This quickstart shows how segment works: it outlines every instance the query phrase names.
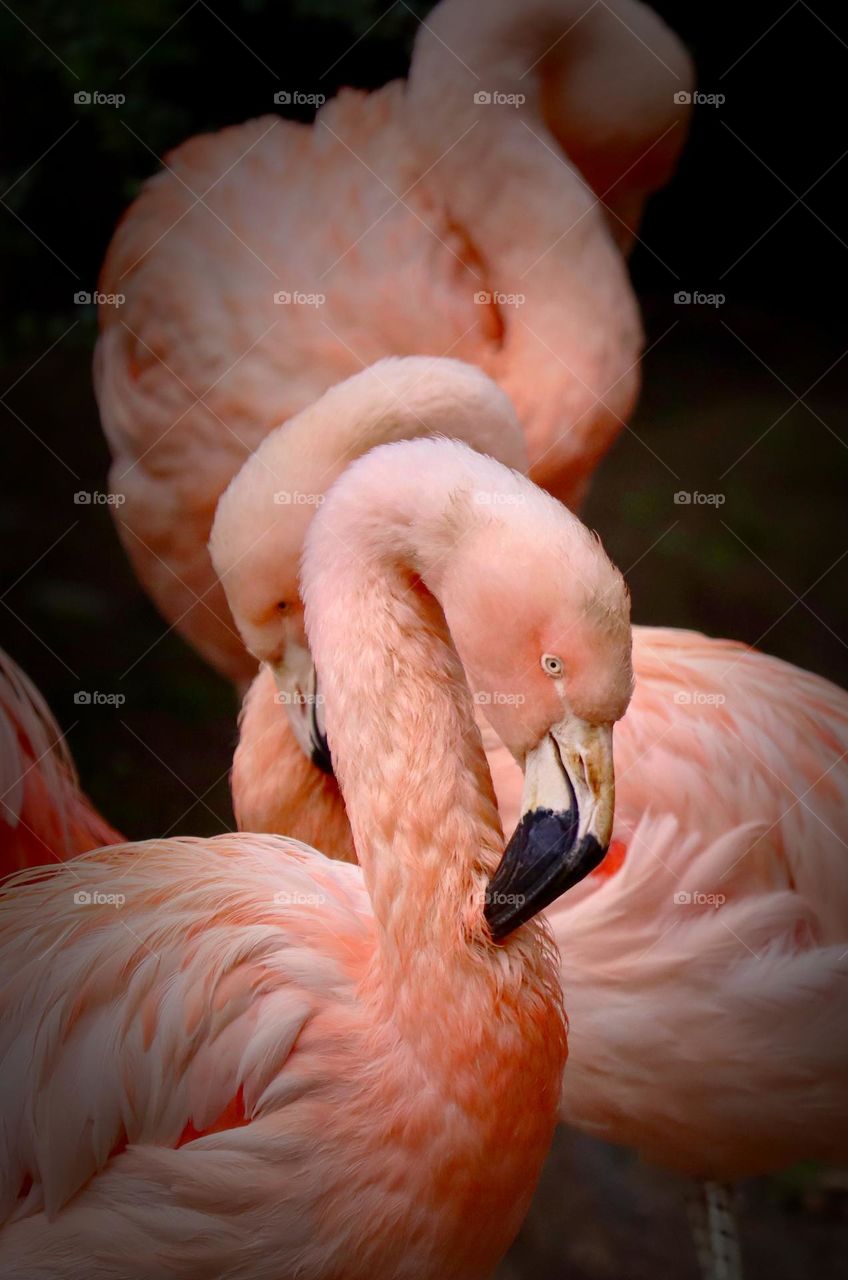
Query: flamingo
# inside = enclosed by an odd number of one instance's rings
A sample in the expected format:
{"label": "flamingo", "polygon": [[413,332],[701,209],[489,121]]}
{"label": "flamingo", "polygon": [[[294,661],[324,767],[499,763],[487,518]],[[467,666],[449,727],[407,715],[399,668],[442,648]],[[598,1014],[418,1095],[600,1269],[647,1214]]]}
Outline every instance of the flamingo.
{"label": "flamingo", "polygon": [[[616,734],[616,822],[611,859],[547,913],[561,952],[572,1034],[560,1112],[563,1122],[635,1149],[655,1163],[705,1181],[694,1206],[707,1237],[702,1257],[705,1276],[737,1275],[730,1197],[722,1184],[809,1158],[846,1160],[848,1129],[842,1104],[848,1039],[848,888],[844,868],[844,816],[848,785],[848,694],[812,674],[736,643],[667,628],[633,627],[634,695]],[[498,449],[520,468],[522,433],[511,403],[478,371],[454,361],[410,357],[383,361],[348,381],[267,438],[221,498],[211,549],[243,639],[263,665],[245,700],[231,780],[238,824],[257,831],[332,832],[334,857],[356,857],[337,786],[324,772],[322,705],[304,635],[296,572],[304,533],[328,485],[358,453],[403,435],[451,433],[477,449]],[[489,720],[482,734],[504,827],[510,831],[520,817],[522,770],[496,736],[514,713],[515,688],[506,681],[497,695],[477,704]],[[500,580],[500,556],[475,587],[474,601]],[[310,497],[300,506],[273,502],[281,491]]]}
{"label": "flamingo", "polygon": [[46,857],[62,860],[121,839],[80,790],[74,764],[64,738],[42,695],[11,657],[0,648],[0,876],[44,862]]}
{"label": "flamingo", "polygon": [[[625,262],[607,223],[629,242],[647,193],[669,176],[685,137],[689,109],[673,92],[691,87],[692,71],[687,52],[652,11],[630,0],[606,6],[582,0],[537,0],[525,7],[444,0],[419,29],[408,83],[395,82],[370,95],[346,89],[322,108],[311,127],[271,116],[188,140],[168,156],[118,226],[102,268],[101,292],[125,301],[101,306],[94,377],[101,419],[112,452],[111,487],[123,496],[116,527],[139,577],[164,616],[217,669],[242,685],[256,673],[232,622],[205,548],[217,500],[243,462],[270,430],[313,403],[327,388],[387,354],[453,354],[488,371],[512,398],[527,436],[532,478],[574,506],[592,471],[630,415],[638,389],[642,329]],[[492,93],[527,99],[516,106],[474,99]],[[568,157],[574,151],[586,180]]]}
{"label": "flamingo", "polygon": [[[488,1276],[520,1225],[553,1131],[566,1043],[558,964],[545,926],[531,918],[603,856],[613,820],[612,725],[626,707],[631,687],[629,602],[622,578],[580,521],[525,479],[456,442],[418,439],[374,450],[343,474],[308,533],[303,568],[308,640],[323,673],[328,732],[361,866],[345,866],[292,839],[260,834],[165,839],[116,846],[13,878],[0,897],[0,951],[10,976],[2,991],[2,1271],[21,1280],[102,1277],[339,1280],[478,1280]],[[527,810],[506,851],[463,670],[474,668],[485,692],[511,674],[524,692],[506,739],[527,764]],[[504,573],[484,604],[470,590],[498,554]],[[493,520],[473,499],[483,489],[514,495]]]}

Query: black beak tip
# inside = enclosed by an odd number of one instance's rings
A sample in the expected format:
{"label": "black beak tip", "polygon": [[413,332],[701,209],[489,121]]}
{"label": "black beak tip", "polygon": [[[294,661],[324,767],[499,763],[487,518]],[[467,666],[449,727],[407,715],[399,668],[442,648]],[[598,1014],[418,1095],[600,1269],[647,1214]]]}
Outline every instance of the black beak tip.
{"label": "black beak tip", "polygon": [[312,747],[310,758],[311,763],[328,776],[334,777],[334,768],[331,754],[326,736],[318,731],[314,731],[311,737]]}
{"label": "black beak tip", "polygon": [[506,848],[502,862],[488,886],[484,914],[494,941],[501,941],[520,925],[532,918],[568,889],[577,884],[599,864],[606,851],[594,835],[588,834],[577,843],[578,816],[576,810],[557,812],[547,809],[537,809],[524,814]]}

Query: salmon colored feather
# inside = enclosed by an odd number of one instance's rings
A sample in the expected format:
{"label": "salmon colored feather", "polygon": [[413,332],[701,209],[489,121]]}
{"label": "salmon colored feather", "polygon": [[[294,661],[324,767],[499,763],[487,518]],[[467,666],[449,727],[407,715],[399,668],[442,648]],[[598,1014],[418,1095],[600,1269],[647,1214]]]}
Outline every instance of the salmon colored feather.
{"label": "salmon colored feather", "polygon": [[[166,618],[219,670],[243,682],[253,675],[205,549],[217,500],[237,470],[270,430],[312,404],[328,388],[385,355],[451,354],[482,367],[508,391],[525,431],[532,478],[574,504],[580,500],[592,471],[628,418],[637,394],[642,331],[623,257],[609,230],[629,244],[648,192],[668,178],[684,140],[689,108],[676,102],[672,89],[691,87],[692,65],[680,44],[651,10],[630,0],[601,5],[583,0],[534,0],[532,6],[445,0],[419,29],[408,83],[395,82],[369,95],[345,89],[308,126],[270,116],[190,140],[170,154],[117,227],[102,270],[101,291],[126,297],[122,306],[102,306],[94,375],[101,417],[113,456],[110,484],[125,500],[115,511],[118,532],[143,584]],[[568,157],[577,152],[585,179]]]}
{"label": "salmon colored feather", "polygon": [[[528,1205],[554,1127],[566,1047],[558,964],[546,927],[531,921],[492,943],[489,886],[504,847],[464,669],[476,670],[479,689],[488,690],[512,668],[527,697],[501,732],[516,752],[543,753],[565,724],[603,724],[622,715],[630,690],[628,602],[621,577],[579,521],[528,481],[456,442],[417,439],[376,450],[346,470],[309,530],[303,568],[309,644],[323,672],[326,718],[360,867],[335,862],[290,838],[246,834],[117,845],[11,880],[0,897],[0,954],[9,977],[0,993],[2,1273],[23,1280],[45,1277],[114,1280],[211,1276],[243,1280],[484,1280],[513,1238]],[[544,663],[581,608],[594,618],[595,644],[586,668],[551,674]],[[473,587],[498,549],[514,567],[484,606]],[[497,644],[488,633],[518,596],[530,630],[505,628]],[[475,499],[480,492],[512,494],[493,519]]]}
{"label": "salmon colored feather", "polygon": [[[840,1097],[848,1068],[848,886],[844,816],[848,799],[848,695],[825,680],[740,644],[679,630],[638,626],[633,629],[634,694],[615,735],[616,799],[617,875],[604,865],[547,913],[561,949],[572,1036],[561,1118],[592,1133],[633,1146],[668,1167],[720,1179],[772,1169],[803,1158],[848,1159],[848,1129]],[[399,433],[451,432],[477,448],[500,448],[514,455],[521,433],[508,400],[483,378],[455,361],[380,361],[268,438],[230,487],[219,508],[212,544],[241,632],[257,656],[283,666],[304,645],[296,566],[311,513],[273,504],[275,488],[319,489],[355,454]],[[291,684],[281,691],[267,665],[256,678],[243,709],[232,779],[237,818],[251,829],[299,833],[300,815],[334,833],[333,857],[349,858],[353,849],[342,822],[340,793],[297,751],[291,702],[310,683],[296,662]],[[523,781],[520,768],[497,736],[499,704],[509,710],[521,689],[511,681],[477,710],[503,825],[508,833],[518,821]],[[575,656],[586,649],[578,622],[567,639]],[[500,559],[494,558],[480,583],[498,582]],[[491,632],[494,640],[508,623],[504,617]]]}

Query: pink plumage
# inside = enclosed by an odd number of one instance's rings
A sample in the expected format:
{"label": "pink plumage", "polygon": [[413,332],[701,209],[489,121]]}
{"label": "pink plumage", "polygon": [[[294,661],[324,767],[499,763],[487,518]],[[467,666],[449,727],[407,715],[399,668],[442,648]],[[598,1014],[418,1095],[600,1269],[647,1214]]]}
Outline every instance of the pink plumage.
{"label": "pink plumage", "polygon": [[[535,3],[529,13],[500,2],[482,10],[461,0],[446,0],[419,30],[409,84],[393,83],[370,95],[347,90],[326,105],[310,127],[271,116],[186,142],[170,155],[118,226],[103,268],[101,289],[126,296],[121,308],[102,307],[95,370],[100,413],[113,455],[110,485],[126,498],[116,515],[118,531],[143,583],[167,619],[218,669],[242,681],[255,671],[239,640],[205,550],[216,502],[232,476],[270,430],[315,401],[327,388],[387,354],[455,355],[488,371],[511,396],[525,430],[533,479],[573,502],[579,499],[595,466],[629,416],[637,392],[642,335],[636,302],[605,217],[628,240],[648,192],[667,177],[683,142],[688,111],[667,92],[667,75],[638,34],[642,31],[672,59],[681,86],[691,83],[691,66],[677,39],[644,6],[619,0],[628,28],[593,4]],[[475,102],[475,92],[487,85],[502,92],[521,89],[522,106]],[[580,164],[608,204],[603,206],[567,157],[582,136]]]}
{"label": "pink plumage", "polygon": [[[844,816],[848,787],[848,695],[824,679],[737,643],[679,630],[636,626],[632,629],[634,696],[615,733],[616,839],[626,851],[618,874],[589,877],[548,913],[563,954],[563,978],[574,1036],[562,1104],[562,1119],[614,1141],[632,1144],[669,1167],[719,1178],[771,1169],[810,1156],[846,1159],[848,1144],[839,1098],[846,1072],[848,904],[846,896]],[[508,400],[480,375],[453,361],[381,361],[267,439],[221,502],[214,544],[240,630],[257,655],[275,661],[304,642],[296,588],[299,550],[310,517],[272,504],[275,486],[314,488],[335,476],[350,456],[402,431],[418,435],[447,423],[471,445],[516,452],[521,432]],[[256,679],[244,704],[233,772],[234,805],[240,823],[254,829],[299,832],[299,821],[332,833],[334,856],[353,854],[337,788],[301,759],[273,675],[266,667]],[[518,821],[523,783],[521,770],[488,721],[497,724],[498,700],[479,705],[478,717],[504,828],[510,832]],[[580,655],[588,648],[576,622],[569,633],[567,654]],[[711,1083],[711,1096],[695,1107],[691,1096],[698,1081]],[[507,709],[521,691],[514,681],[501,690]],[[495,558],[481,582],[497,581],[501,558]],[[511,613],[496,628],[499,636],[514,623]],[[696,895],[690,902],[674,902],[677,892]],[[577,560],[578,579],[589,571]]]}
{"label": "pink plumage", "polygon": [[[487,689],[512,667],[527,697],[501,731],[514,750],[547,753],[552,736],[567,749],[569,730],[607,742],[609,725],[626,707],[630,686],[628,603],[621,577],[579,521],[523,478],[456,442],[417,439],[373,451],[344,473],[309,531],[303,570],[310,644],[325,674],[326,715],[361,866],[346,866],[288,838],[248,834],[114,846],[10,881],[0,899],[0,953],[12,976],[0,993],[3,1067],[0,1266],[7,1275],[88,1280],[94,1261],[100,1277],[339,1280],[485,1280],[513,1237],[527,1207],[553,1131],[566,1045],[557,960],[545,927],[531,921],[492,943],[488,889],[505,848],[463,666]],[[601,663],[587,686],[579,669],[552,677],[543,661],[574,618],[573,566],[580,564]],[[497,548],[506,552],[514,571],[485,603],[472,597],[474,585]],[[479,610],[495,620],[518,595],[530,627],[491,644]],[[497,490],[514,496],[493,521],[474,494]],[[608,814],[607,773],[595,801]]]}

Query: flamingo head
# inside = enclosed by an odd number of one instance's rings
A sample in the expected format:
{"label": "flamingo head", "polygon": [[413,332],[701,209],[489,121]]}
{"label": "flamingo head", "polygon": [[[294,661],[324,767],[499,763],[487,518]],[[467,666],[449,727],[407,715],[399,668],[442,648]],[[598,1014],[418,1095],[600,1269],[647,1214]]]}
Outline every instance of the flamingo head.
{"label": "flamingo head", "polygon": [[321,711],[322,699],[305,631],[304,610],[297,579],[298,554],[304,531],[290,526],[283,535],[292,541],[290,553],[267,560],[258,576],[234,572],[230,581],[225,581],[229,604],[240,633],[251,653],[262,663],[271,668],[277,689],[276,698],[287,715],[293,733],[300,747],[313,764],[327,774],[333,772]]}
{"label": "flamingo head", "polygon": [[[221,498],[210,541],[211,557],[225,590],[230,610],[247,649],[258,661],[271,667],[277,687],[277,699],[286,713],[300,747],[316,766],[329,773],[333,772],[319,714],[320,697],[307,641],[298,578],[299,560],[307,528],[324,495],[316,481],[291,479],[291,467],[286,457],[275,459],[268,448],[256,453]],[[279,434],[278,453],[284,453],[285,431]]]}
{"label": "flamingo head", "polygon": [[476,703],[525,773],[521,818],[491,884],[486,914],[494,938],[500,939],[594,869],[606,853],[611,838],[614,806],[613,725],[625,713],[633,687],[629,596],[622,576],[607,557],[598,539],[567,509],[523,479],[500,468],[493,475],[496,485],[477,509],[437,579],[437,592]]}

